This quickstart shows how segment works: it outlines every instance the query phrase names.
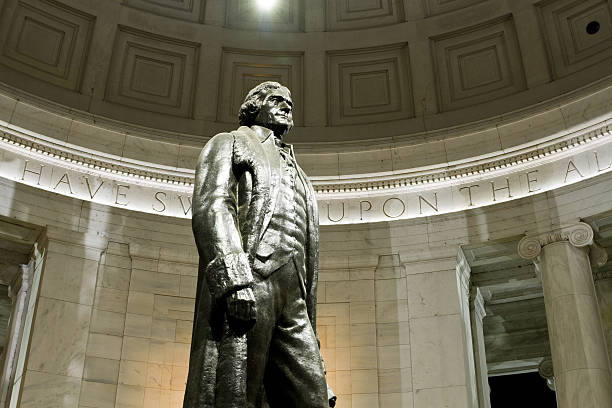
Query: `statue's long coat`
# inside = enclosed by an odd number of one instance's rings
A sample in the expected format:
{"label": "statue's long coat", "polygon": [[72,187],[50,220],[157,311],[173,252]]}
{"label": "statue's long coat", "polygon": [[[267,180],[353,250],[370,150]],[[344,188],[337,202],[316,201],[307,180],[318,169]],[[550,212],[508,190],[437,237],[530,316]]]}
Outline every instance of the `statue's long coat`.
{"label": "statue's long coat", "polygon": [[[242,126],[234,132],[217,134],[206,144],[198,160],[194,190],[192,225],[200,257],[189,371],[183,408],[215,408],[215,397],[233,401],[229,406],[245,407],[246,351],[246,336],[229,332],[224,311],[224,297],[233,291],[250,285],[253,281],[252,268],[254,256],[262,236],[273,214],[278,196],[281,173],[281,159],[274,142],[274,134],[267,129],[256,126],[250,127]],[[298,168],[298,175],[306,185],[308,228],[306,254],[306,276],[302,277],[305,285],[307,310],[313,329],[316,330],[315,319],[318,255],[318,213],[313,188],[303,171]]]}

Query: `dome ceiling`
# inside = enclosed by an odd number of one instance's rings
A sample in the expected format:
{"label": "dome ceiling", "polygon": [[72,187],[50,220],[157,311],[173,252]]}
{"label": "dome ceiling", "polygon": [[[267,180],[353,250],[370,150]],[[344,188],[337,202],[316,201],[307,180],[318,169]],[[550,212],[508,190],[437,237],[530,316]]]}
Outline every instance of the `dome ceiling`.
{"label": "dome ceiling", "polygon": [[57,109],[69,109],[92,115],[96,122],[128,130],[133,126],[149,128],[152,139],[158,131],[172,135],[182,143],[198,146],[215,133],[237,126],[237,110],[245,93],[261,80],[277,80],[292,89],[296,110],[292,141],[310,148],[363,141],[373,144],[447,137],[445,130],[487,121],[491,124],[531,114],[543,104],[555,105],[587,85],[597,83],[612,73],[612,65],[605,61],[612,56],[612,14],[609,1],[546,0],[542,1],[464,0],[288,0],[278,1],[276,8],[266,13],[258,10],[252,0],[134,0],[94,2],[82,0],[3,0],[0,30],[0,79],[10,90],[43,98]]}

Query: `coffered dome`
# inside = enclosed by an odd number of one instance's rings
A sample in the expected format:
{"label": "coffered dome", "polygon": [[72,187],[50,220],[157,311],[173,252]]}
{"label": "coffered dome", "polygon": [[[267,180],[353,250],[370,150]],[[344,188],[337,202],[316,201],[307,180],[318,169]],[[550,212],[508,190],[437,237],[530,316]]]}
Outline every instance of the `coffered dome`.
{"label": "coffered dome", "polygon": [[321,152],[362,149],[365,140],[368,147],[438,140],[508,123],[565,104],[606,87],[612,67],[607,61],[612,55],[612,16],[608,2],[596,0],[577,2],[570,0],[521,1],[489,0],[347,0],[279,0],[269,12],[258,9],[254,0],[118,0],[93,2],[82,0],[3,0],[0,31],[0,74],[6,93],[65,116],[80,115],[81,119],[124,132],[200,148],[211,135],[237,125],[237,110],[246,91],[262,80],[276,80],[291,88],[296,108],[296,128],[290,137],[300,148]]}

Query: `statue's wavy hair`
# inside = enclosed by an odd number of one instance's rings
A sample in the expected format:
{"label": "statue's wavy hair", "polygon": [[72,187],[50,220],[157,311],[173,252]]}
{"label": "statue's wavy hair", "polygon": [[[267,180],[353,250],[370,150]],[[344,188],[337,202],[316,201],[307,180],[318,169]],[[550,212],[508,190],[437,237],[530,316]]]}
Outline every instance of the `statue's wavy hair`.
{"label": "statue's wavy hair", "polygon": [[290,91],[285,87],[277,82],[271,81],[267,81],[261,83],[248,92],[243,103],[242,104],[239,111],[239,124],[242,126],[252,126],[255,122],[255,120],[260,110],[264,100],[267,95],[271,90],[285,88],[290,93]]}

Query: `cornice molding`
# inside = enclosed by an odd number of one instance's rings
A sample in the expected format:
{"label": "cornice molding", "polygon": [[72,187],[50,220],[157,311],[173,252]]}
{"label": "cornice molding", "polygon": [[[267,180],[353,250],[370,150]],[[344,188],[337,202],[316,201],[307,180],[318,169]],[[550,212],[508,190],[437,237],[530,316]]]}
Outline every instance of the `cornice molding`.
{"label": "cornice molding", "polygon": [[[447,185],[468,182],[471,178],[494,177],[514,171],[519,166],[531,167],[540,163],[544,164],[560,157],[570,155],[574,149],[583,149],[592,144],[612,140],[610,123],[602,123],[597,126],[593,126],[528,147],[512,154],[502,152],[487,159],[479,159],[457,164],[443,163],[437,166],[431,166],[426,170],[413,170],[406,172],[392,172],[385,174],[351,176],[341,177],[333,182],[327,177],[311,177],[315,191],[321,199],[350,197],[365,192],[377,194],[389,194],[414,190],[428,190]],[[0,121],[0,146],[35,157],[40,161],[57,160],[86,172],[97,171],[108,177],[155,183],[165,187],[176,186],[193,188],[195,170],[170,167],[92,151],[52,139]]]}
{"label": "cornice molding", "polygon": [[488,158],[469,161],[458,164],[445,163],[439,166],[425,170],[412,170],[408,172],[390,172],[389,174],[372,176],[351,176],[334,181],[313,177],[314,190],[322,196],[333,196],[358,192],[403,190],[427,186],[427,189],[436,184],[461,183],[470,178],[485,177],[491,177],[491,174],[507,172],[517,166],[549,162],[561,155],[566,155],[573,149],[609,138],[611,134],[610,125],[602,122],[599,126],[595,126],[543,142],[536,143],[517,152],[507,153],[501,152]]}

